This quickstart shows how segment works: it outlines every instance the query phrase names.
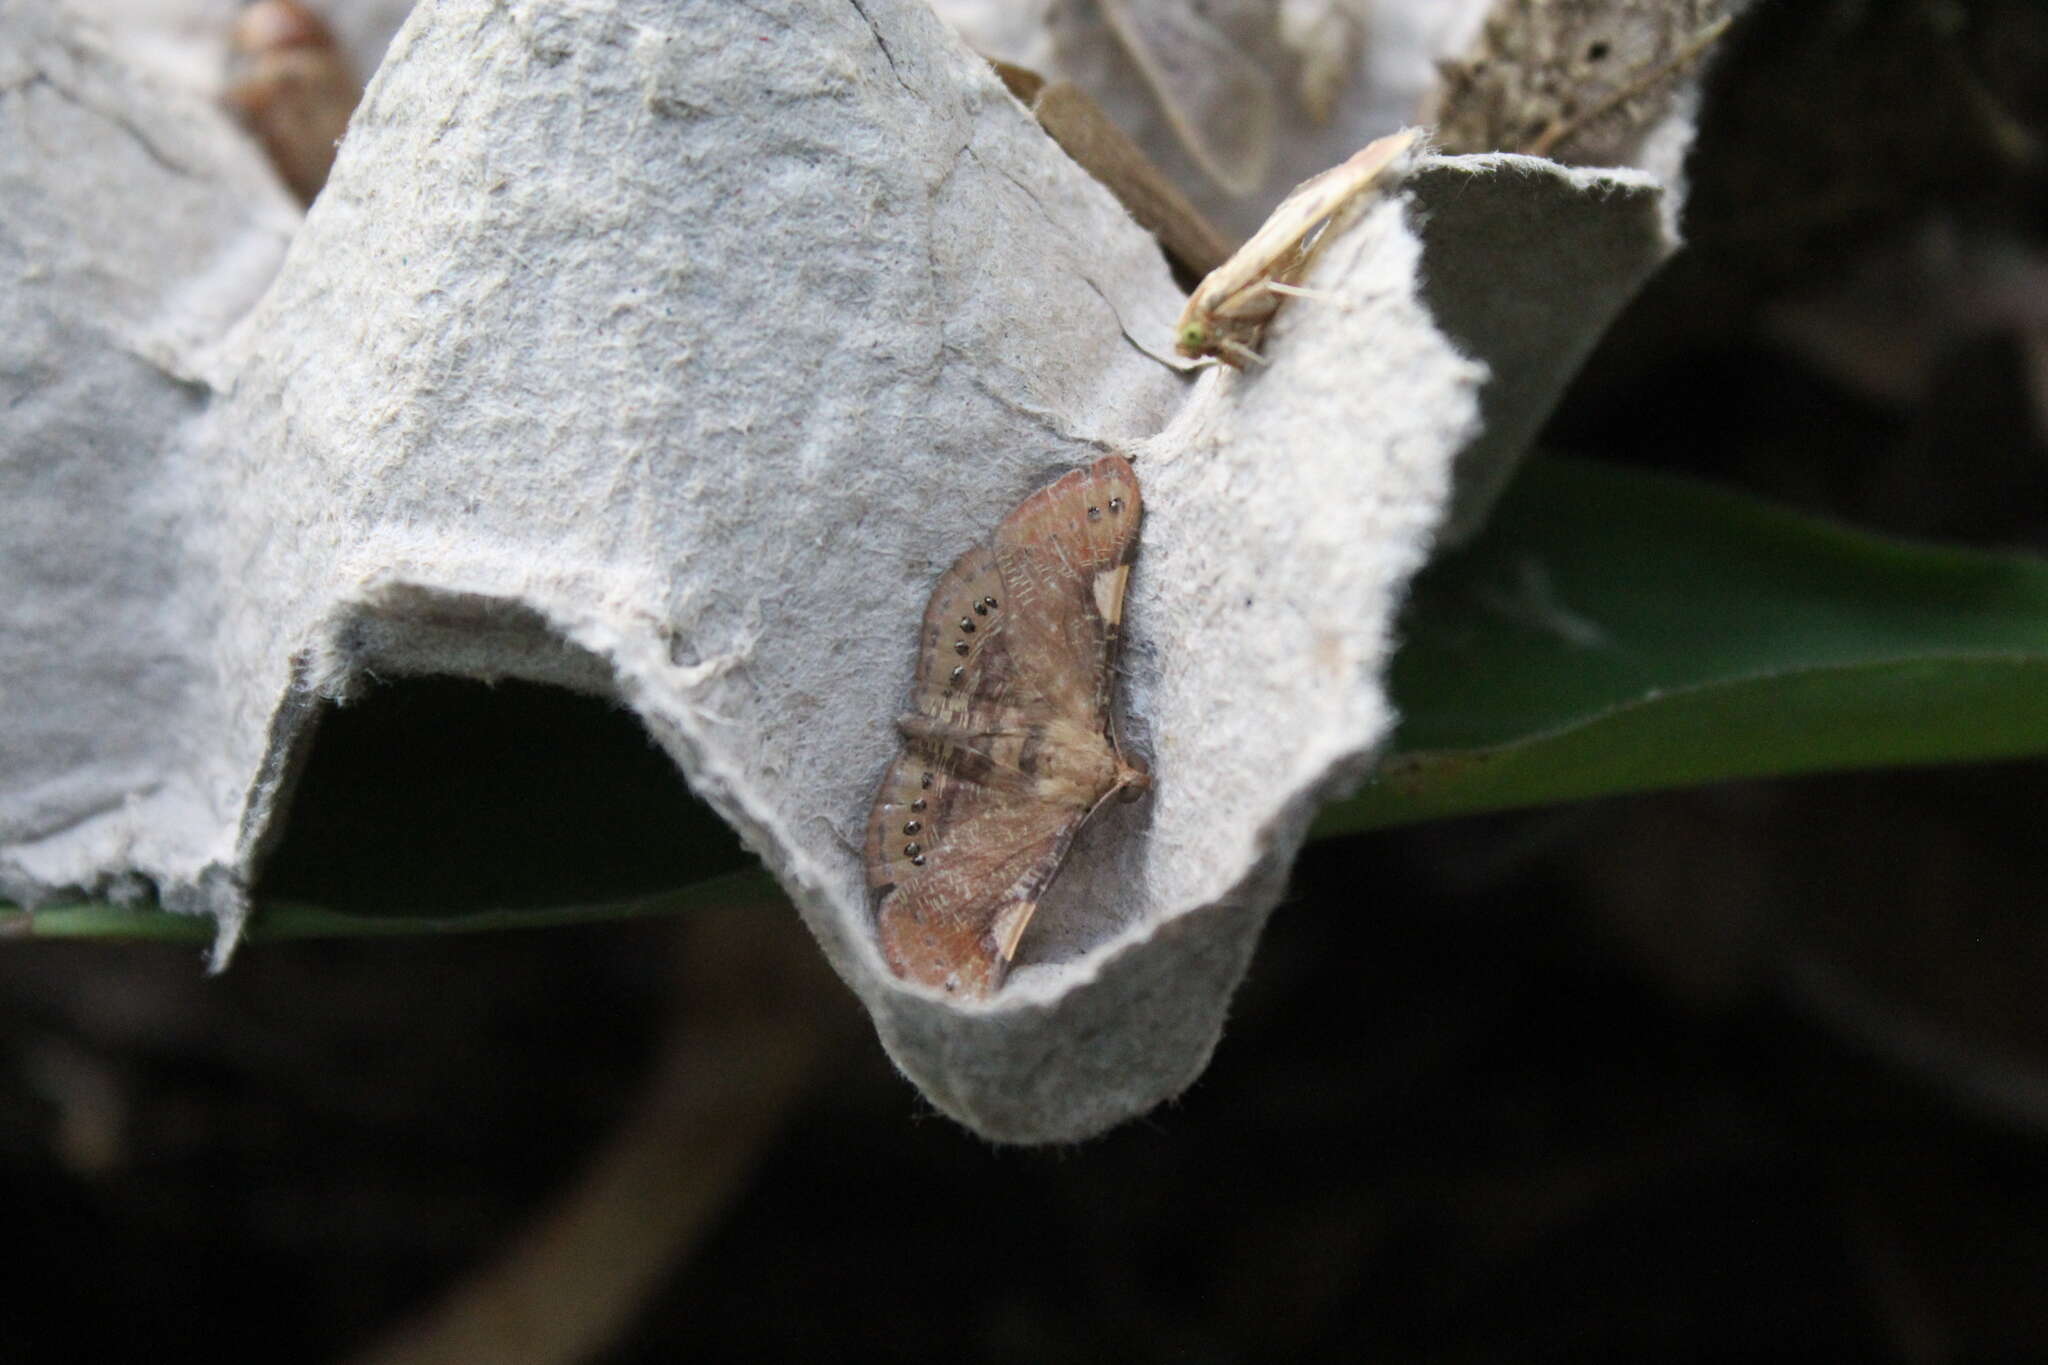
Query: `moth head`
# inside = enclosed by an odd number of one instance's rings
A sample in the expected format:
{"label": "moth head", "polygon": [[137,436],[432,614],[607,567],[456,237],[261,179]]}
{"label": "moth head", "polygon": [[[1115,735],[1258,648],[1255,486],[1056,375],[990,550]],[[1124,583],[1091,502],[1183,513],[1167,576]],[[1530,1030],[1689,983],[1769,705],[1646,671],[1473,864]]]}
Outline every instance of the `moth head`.
{"label": "moth head", "polygon": [[1211,343],[1208,325],[1203,320],[1191,318],[1180,324],[1177,340],[1177,349],[1181,354],[1191,357],[1199,357],[1210,353]]}

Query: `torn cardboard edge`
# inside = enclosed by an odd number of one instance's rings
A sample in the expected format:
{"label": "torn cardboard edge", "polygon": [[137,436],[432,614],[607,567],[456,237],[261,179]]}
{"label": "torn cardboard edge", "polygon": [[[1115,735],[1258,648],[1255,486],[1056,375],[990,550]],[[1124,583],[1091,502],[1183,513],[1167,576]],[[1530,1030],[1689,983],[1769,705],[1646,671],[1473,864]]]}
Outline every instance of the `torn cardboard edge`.
{"label": "torn cardboard edge", "polygon": [[[321,705],[377,659],[472,676],[532,676],[619,696],[789,889],[835,967],[866,1003],[893,1058],[944,1111],[999,1141],[1072,1141],[1151,1108],[1197,1076],[1316,804],[1361,778],[1393,719],[1380,688],[1395,610],[1437,533],[1456,461],[1494,424],[1533,426],[1569,373],[1556,350],[1587,346],[1665,250],[1652,182],[1503,159],[1429,162],[1325,253],[1306,298],[1282,309],[1258,374],[1207,374],[1189,387],[1124,342],[1155,327],[1164,346],[1179,302],[1151,245],[919,5],[871,0],[860,13],[781,6],[782,45],[751,44],[762,13],[639,2],[599,15],[447,1],[422,5],[373,85],[329,186],[268,295],[226,343],[191,359],[220,396],[179,439],[166,496],[192,496],[186,556],[223,595],[214,635],[194,639],[178,742],[147,760],[189,787],[175,855],[138,865],[119,837],[93,844],[98,877],[157,876],[167,905],[215,914],[232,943],[251,870],[273,833]],[[1141,723],[1157,781],[1152,799],[1074,857],[1009,989],[986,1009],[962,1009],[896,983],[874,949],[857,857],[834,830],[856,828],[892,745],[919,607],[935,573],[1044,474],[1109,444],[1134,450],[1151,511],[1128,606],[1126,713]],[[379,642],[364,613],[408,602],[434,619]]]}

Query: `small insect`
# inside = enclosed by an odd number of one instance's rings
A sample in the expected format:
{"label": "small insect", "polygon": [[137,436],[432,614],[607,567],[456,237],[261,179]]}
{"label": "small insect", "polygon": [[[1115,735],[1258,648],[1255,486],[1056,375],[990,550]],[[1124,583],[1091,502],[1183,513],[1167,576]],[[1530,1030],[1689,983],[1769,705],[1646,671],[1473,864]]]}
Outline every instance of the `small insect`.
{"label": "small insect", "polygon": [[1376,140],[1344,162],[1303,182],[1277,207],[1258,231],[1228,260],[1202,280],[1190,296],[1177,325],[1176,348],[1188,357],[1213,357],[1235,367],[1263,362],[1256,347],[1285,295],[1305,293],[1298,285],[1322,245],[1348,222],[1395,161],[1420,143],[1421,130],[1409,129]]}
{"label": "small insect", "polygon": [[885,775],[868,818],[865,858],[883,956],[898,976],[969,998],[989,995],[999,986],[1041,897],[1056,876],[1081,826],[1112,796],[1134,794],[1151,783],[1144,765],[1123,755],[1111,706],[1125,588],[1137,548],[1142,506],[1134,470],[1122,456],[1107,456],[1033,494],[1001,521],[990,541],[965,552],[939,580],[924,614],[911,711],[898,722],[905,744]]}
{"label": "small insect", "polygon": [[295,0],[260,0],[242,11],[232,30],[233,72],[224,98],[266,150],[282,179],[303,204],[309,204],[324,185],[335,155],[335,148],[363,91],[343,51],[323,19]]}

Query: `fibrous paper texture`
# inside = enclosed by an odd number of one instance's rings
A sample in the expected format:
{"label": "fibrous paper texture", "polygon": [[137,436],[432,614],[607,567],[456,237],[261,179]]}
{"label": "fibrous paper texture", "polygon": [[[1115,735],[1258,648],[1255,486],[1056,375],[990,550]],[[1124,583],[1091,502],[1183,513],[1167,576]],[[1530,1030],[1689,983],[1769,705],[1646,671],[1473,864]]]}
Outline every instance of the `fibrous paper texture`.
{"label": "fibrous paper texture", "polygon": [[[1157,250],[926,7],[907,1],[571,5],[427,3],[395,38],[304,225],[249,143],[213,104],[135,69],[94,33],[37,5],[8,8],[0,98],[0,383],[0,891],[17,900],[146,892],[238,931],[320,713],[380,674],[435,673],[554,682],[626,705],[782,882],[900,1066],[942,1110],[998,1140],[1073,1140],[1146,1110],[1197,1076],[1317,803],[1362,779],[1393,721],[1381,684],[1401,595],[1443,520],[1458,460],[1498,432],[1528,432],[1563,380],[1529,342],[1585,347],[1667,248],[1650,178],[1565,171],[1527,158],[1425,159],[1327,250],[1268,331],[1264,368],[1189,377],[1166,360],[1181,299]],[[996,999],[965,1007],[891,977],[878,954],[859,856],[863,816],[898,740],[920,613],[936,575],[1033,487],[1112,448],[1133,458],[1148,512],[1125,613],[1123,710],[1154,789],[1090,826]]]}

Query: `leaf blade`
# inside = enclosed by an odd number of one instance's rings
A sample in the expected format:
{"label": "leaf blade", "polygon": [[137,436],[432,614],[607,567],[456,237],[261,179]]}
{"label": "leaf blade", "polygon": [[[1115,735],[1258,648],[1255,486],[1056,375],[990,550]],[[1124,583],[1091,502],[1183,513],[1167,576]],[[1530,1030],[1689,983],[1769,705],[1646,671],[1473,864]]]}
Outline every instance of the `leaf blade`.
{"label": "leaf blade", "polygon": [[1913,763],[2014,758],[2048,751],[2048,563],[2030,555],[1986,553],[1889,540],[1677,480],[1557,460],[1532,462],[1485,535],[1418,581],[1390,685],[1405,718],[1375,784],[1323,812],[1316,833],[1342,833],[1461,814],[1738,778]]}

